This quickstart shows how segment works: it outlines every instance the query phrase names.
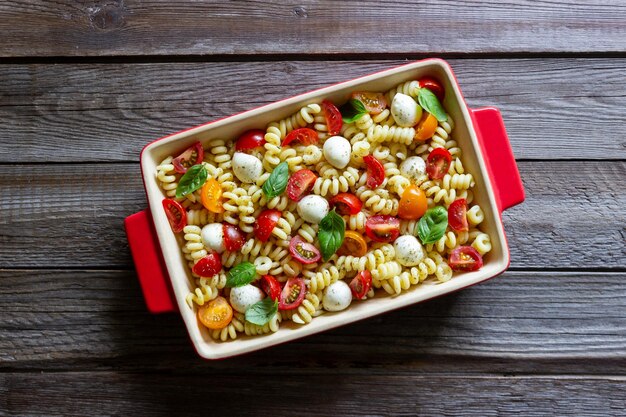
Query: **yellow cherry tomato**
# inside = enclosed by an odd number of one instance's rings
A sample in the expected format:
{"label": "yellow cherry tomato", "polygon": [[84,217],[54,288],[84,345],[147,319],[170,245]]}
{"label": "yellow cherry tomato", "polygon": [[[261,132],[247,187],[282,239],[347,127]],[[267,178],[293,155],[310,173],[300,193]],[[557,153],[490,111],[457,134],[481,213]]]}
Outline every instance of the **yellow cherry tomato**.
{"label": "yellow cherry tomato", "polygon": [[233,316],[233,309],[225,298],[219,296],[216,298],[198,309],[198,320],[206,327],[213,330],[217,330],[225,328],[231,321]]}
{"label": "yellow cherry tomato", "polygon": [[224,212],[224,210],[221,199],[222,193],[222,189],[220,185],[216,179],[211,178],[204,184],[201,190],[201,201],[203,206],[208,210],[215,213],[220,213]]}
{"label": "yellow cherry tomato", "polygon": [[414,139],[417,141],[424,141],[431,138],[434,134],[436,129],[438,126],[438,122],[435,116],[425,111],[422,117],[415,130],[416,130]]}
{"label": "yellow cherry tomato", "polygon": [[345,255],[349,255],[358,257],[363,256],[367,253],[367,244],[365,240],[362,235],[355,231],[347,230],[349,231],[345,231],[344,239],[343,243],[338,252],[339,256]]}
{"label": "yellow cherry tomato", "polygon": [[427,198],[424,192],[416,185],[411,185],[405,189],[401,197],[398,210],[398,216],[403,219],[413,220],[421,218],[428,208]]}

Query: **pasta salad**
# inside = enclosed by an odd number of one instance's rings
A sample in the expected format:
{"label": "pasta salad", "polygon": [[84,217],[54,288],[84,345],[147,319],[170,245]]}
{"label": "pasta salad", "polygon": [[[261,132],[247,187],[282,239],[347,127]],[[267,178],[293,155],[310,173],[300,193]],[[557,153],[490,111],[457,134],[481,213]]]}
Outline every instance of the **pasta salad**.
{"label": "pasta salad", "polygon": [[163,207],[189,266],[193,289],[185,299],[214,340],[227,341],[241,334],[252,335],[276,332],[284,320],[305,325],[326,311],[338,312],[374,296],[376,291],[395,296],[428,279],[444,282],[451,279],[455,271],[472,271],[481,268],[484,255],[491,250],[490,236],[479,229],[484,217],[481,207],[473,202],[474,177],[463,168],[462,151],[453,137],[453,122],[441,104],[445,90],[437,80],[428,77],[400,84],[388,92],[356,91],[340,108],[328,100],[307,104],[290,117],[267,124],[266,128],[249,130],[237,138],[213,138],[203,146],[199,141],[178,155],[169,156],[156,167],[156,176],[165,195]]}

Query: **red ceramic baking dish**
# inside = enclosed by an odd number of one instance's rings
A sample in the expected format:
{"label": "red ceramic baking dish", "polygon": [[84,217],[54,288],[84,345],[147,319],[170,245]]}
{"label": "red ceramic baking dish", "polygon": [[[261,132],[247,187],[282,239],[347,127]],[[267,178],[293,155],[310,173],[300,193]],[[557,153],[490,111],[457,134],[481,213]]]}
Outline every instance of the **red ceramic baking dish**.
{"label": "red ceramic baking dish", "polygon": [[[469,109],[451,68],[444,60],[429,59],[415,62],[316,90],[183,131],[157,140],[147,145],[141,153],[140,162],[149,208],[128,217],[125,222],[129,244],[148,309],[154,313],[179,311],[186,326],[192,342],[200,356],[207,359],[223,358],[256,350],[310,335],[443,295],[487,280],[504,272],[509,266],[510,256],[501,216],[502,212],[524,200],[524,190],[500,113],[496,108]],[[186,305],[185,298],[192,287],[187,264],[162,208],[163,193],[157,181],[155,171],[157,165],[167,156],[179,152],[198,140],[204,144],[213,138],[236,138],[247,129],[263,127],[268,123],[291,115],[304,105],[328,99],[336,103],[344,103],[352,91],[387,91],[402,82],[418,79],[425,76],[435,77],[443,83],[445,90],[444,106],[456,125],[452,134],[463,150],[463,163],[467,171],[473,173],[476,183],[474,190],[475,201],[482,206],[485,216],[482,227],[491,237],[492,251],[486,255],[484,266],[476,272],[457,273],[450,281],[439,283],[426,281],[395,297],[380,295],[366,302],[352,304],[349,309],[341,312],[324,314],[307,325],[283,324],[277,332],[269,335],[239,338],[228,342],[216,342],[199,326],[194,312]]]}

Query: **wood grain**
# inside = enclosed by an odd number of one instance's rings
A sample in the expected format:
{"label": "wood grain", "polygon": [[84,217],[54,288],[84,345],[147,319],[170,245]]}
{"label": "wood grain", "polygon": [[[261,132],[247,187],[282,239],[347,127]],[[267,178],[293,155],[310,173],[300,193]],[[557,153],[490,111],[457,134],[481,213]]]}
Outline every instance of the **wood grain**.
{"label": "wood grain", "polygon": [[[60,164],[56,165],[5,165],[0,172],[0,186],[4,197],[0,202],[0,268],[38,267],[132,268],[123,226],[123,218],[146,207],[145,196],[138,167],[134,164]],[[574,164],[563,161],[521,161],[519,166],[526,189],[526,202],[505,212],[504,221],[512,257],[511,266],[517,268],[585,268],[624,269],[626,256],[626,228],[626,196],[621,192],[626,174],[626,162],[578,162]]]}
{"label": "wood grain", "polygon": [[39,270],[0,270],[0,334],[0,371],[35,369],[78,370],[83,369],[145,371],[164,371],[174,369],[184,373],[265,374],[277,371],[296,374],[303,371],[323,374],[328,367],[354,373],[387,372],[417,374],[421,372],[482,374],[495,372],[511,374],[568,372],[575,374],[589,372],[620,375],[626,373],[626,289],[623,285],[626,273],[507,272],[498,278],[460,292],[280,346],[223,361],[201,361],[192,349],[182,322],[176,314],[153,316],[146,311],[137,280],[133,271]]}
{"label": "wood grain", "polygon": [[[166,63],[157,64],[0,65],[0,162],[40,162],[137,161],[141,149],[146,143],[170,133],[320,87],[395,66],[403,61],[349,61],[345,62],[284,61],[278,62]],[[623,109],[626,105],[626,60],[622,59],[482,59],[474,60],[450,60],[470,106],[496,105],[502,111],[515,155],[522,159],[626,159]]]}
{"label": "wood grain", "polygon": [[79,2],[64,0],[43,3],[32,0],[19,0],[4,3],[0,8],[0,31],[3,35],[0,56],[100,56],[123,55],[339,54],[354,53],[382,54],[542,52],[623,52],[626,34],[625,5],[620,0],[600,1],[569,0],[562,2],[515,0],[503,4],[494,0],[467,2],[455,0],[419,3],[384,1],[338,2],[330,0],[308,0],[294,4],[271,1],[220,1],[206,2],[120,0]]}

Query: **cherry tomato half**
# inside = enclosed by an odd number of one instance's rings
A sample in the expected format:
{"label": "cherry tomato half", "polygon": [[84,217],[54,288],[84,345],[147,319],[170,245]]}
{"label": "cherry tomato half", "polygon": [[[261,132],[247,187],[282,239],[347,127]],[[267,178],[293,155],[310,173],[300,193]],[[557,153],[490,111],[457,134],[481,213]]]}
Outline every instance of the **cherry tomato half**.
{"label": "cherry tomato half", "polygon": [[351,291],[354,298],[359,299],[363,299],[367,294],[371,287],[372,281],[372,277],[370,271],[364,270],[366,271],[360,271],[352,280],[349,285]]}
{"label": "cherry tomato half", "polygon": [[233,252],[238,251],[242,248],[245,242],[245,237],[242,231],[236,226],[228,223],[224,223],[223,226],[224,246],[226,250]]}
{"label": "cherry tomato half", "polygon": [[265,138],[265,131],[260,129],[253,129],[245,132],[238,138],[235,145],[236,151],[244,151],[254,149],[262,146],[266,143]]}
{"label": "cherry tomato half", "polygon": [[398,218],[388,215],[378,215],[367,218],[365,229],[366,231],[366,235],[371,239],[378,242],[385,242],[389,243],[396,240],[400,233],[400,222]]}
{"label": "cherry tomato half", "polygon": [[449,263],[452,270],[457,271],[474,271],[480,269],[483,265],[483,260],[481,255],[471,246],[460,246],[452,251],[449,256]]}
{"label": "cherry tomato half", "polygon": [[380,93],[372,92],[355,92],[351,94],[351,98],[360,101],[364,105],[366,110],[371,114],[375,115],[381,113],[384,109],[388,107],[387,99],[384,94]]}
{"label": "cherry tomato half", "polygon": [[291,310],[297,308],[302,302],[305,296],[306,292],[306,285],[304,280],[300,278],[290,278],[286,283],[280,295],[279,306],[279,310]]}
{"label": "cherry tomato half", "polygon": [[443,101],[445,95],[445,91],[441,83],[437,80],[431,77],[424,77],[420,79],[419,78],[418,83],[420,88],[426,88],[433,92],[437,97],[439,101]]}
{"label": "cherry tomato half", "polygon": [[319,140],[318,134],[315,130],[308,128],[300,128],[294,130],[287,135],[282,142],[281,146],[286,146],[293,142],[297,142],[303,145],[317,144]]}
{"label": "cherry tomato half", "polygon": [[457,199],[449,206],[448,211],[448,223],[451,228],[456,231],[469,231],[468,221],[466,216],[467,208],[467,203],[465,199]]}
{"label": "cherry tomato half", "polygon": [[343,256],[352,256],[361,257],[366,255],[367,251],[367,244],[365,240],[362,235],[355,231],[347,230],[344,235],[344,239],[342,245],[338,251],[338,255]]}
{"label": "cherry tomato half", "polygon": [[220,213],[224,212],[224,210],[221,199],[222,193],[223,191],[218,181],[213,178],[209,178],[201,188],[201,201],[203,206],[208,210],[214,213]]}
{"label": "cherry tomato half", "polygon": [[220,256],[216,251],[212,251],[202,258],[193,266],[192,271],[196,274],[202,277],[212,277],[218,273],[222,269],[222,265],[221,261]]}
{"label": "cherry tomato half", "polygon": [[278,210],[272,209],[268,209],[260,213],[254,226],[254,233],[257,238],[263,242],[266,242],[270,237],[275,226],[282,216],[282,212]]}
{"label": "cherry tomato half", "polygon": [[319,250],[312,244],[305,241],[299,236],[293,236],[290,241],[289,250],[293,258],[299,262],[303,264],[309,264],[317,262],[321,258],[321,254]]}
{"label": "cherry tomato half", "polygon": [[337,135],[341,130],[343,123],[342,116],[338,108],[331,102],[327,100],[324,100],[321,105],[326,121],[328,129],[328,136]]}
{"label": "cherry tomato half", "polygon": [[198,309],[198,320],[206,327],[213,330],[217,330],[225,328],[231,321],[233,316],[233,309],[225,298],[219,296],[216,298]]}
{"label": "cherry tomato half", "polygon": [[385,178],[385,174],[384,167],[381,162],[371,155],[367,155],[363,157],[363,159],[367,168],[367,180],[366,184],[368,187],[373,189],[377,187],[382,184]]}
{"label": "cherry tomato half", "polygon": [[361,210],[362,206],[362,202],[354,194],[348,193],[340,193],[335,196],[329,201],[330,209],[335,208],[336,212],[341,215],[353,215],[358,214]]}
{"label": "cherry tomato half", "polygon": [[182,174],[186,173],[187,169],[194,165],[201,163],[203,159],[204,155],[204,150],[200,142],[196,142],[177,157],[172,161],[175,171]]}
{"label": "cherry tomato half", "polygon": [[181,204],[176,201],[172,199],[164,199],[162,202],[163,207],[173,232],[177,233],[182,231],[187,224],[187,215],[186,211]]}
{"label": "cherry tomato half", "polygon": [[306,169],[301,169],[293,174],[289,179],[287,186],[287,194],[290,199],[294,201],[298,201],[313,188],[314,184],[318,177],[315,173],[310,170]]}
{"label": "cherry tomato half", "polygon": [[419,141],[425,141],[431,138],[434,134],[438,126],[438,122],[435,116],[425,111],[420,121],[415,129],[416,131],[414,138],[414,140]]}
{"label": "cherry tomato half", "polygon": [[451,163],[452,157],[450,153],[447,149],[443,148],[436,148],[431,151],[427,159],[426,167],[426,171],[428,175],[431,179],[442,179],[448,172]]}
{"label": "cherry tomato half", "polygon": [[421,218],[428,208],[428,202],[425,193],[416,185],[411,185],[405,189],[400,199],[398,211],[398,216],[403,219],[415,220]]}
{"label": "cherry tomato half", "polygon": [[279,300],[281,292],[281,288],[279,282],[273,276],[269,275],[263,275],[260,281],[261,288],[266,294],[270,298],[275,301]]}

